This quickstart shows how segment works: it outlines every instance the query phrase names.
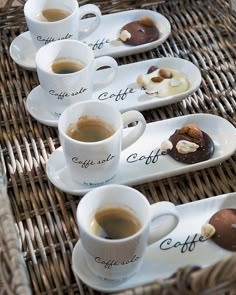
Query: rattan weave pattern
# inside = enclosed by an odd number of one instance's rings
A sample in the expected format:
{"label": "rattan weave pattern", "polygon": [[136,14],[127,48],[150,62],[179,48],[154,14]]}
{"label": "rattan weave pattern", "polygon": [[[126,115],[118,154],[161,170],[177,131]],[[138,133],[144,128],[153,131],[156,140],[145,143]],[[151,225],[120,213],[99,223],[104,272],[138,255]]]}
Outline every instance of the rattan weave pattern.
{"label": "rattan weave pattern", "polygon": [[[65,194],[56,189],[48,180],[45,173],[45,164],[49,156],[59,145],[57,130],[43,125],[34,120],[26,111],[25,102],[27,95],[38,83],[37,75],[22,69],[13,62],[9,54],[9,45],[14,38],[26,29],[22,6],[25,1],[20,1],[18,7],[13,7],[10,0],[0,12],[0,144],[3,151],[8,181],[8,194],[10,202],[1,199],[0,222],[0,276],[3,286],[0,290],[2,294],[98,294],[78,280],[78,286],[71,270],[71,256],[73,247],[79,238],[79,234],[75,219],[75,211],[80,198]],[[200,89],[183,101],[169,106],[143,112],[146,120],[150,122],[187,114],[200,113],[209,113],[222,116],[236,126],[236,82],[235,78],[236,68],[236,20],[229,12],[229,4],[227,0],[166,0],[158,1],[111,0],[101,1],[97,0],[92,2],[99,5],[103,13],[107,13],[137,8],[144,8],[156,10],[166,16],[171,23],[172,34],[164,44],[149,52],[117,59],[122,64],[159,57],[172,56],[184,58],[191,61],[201,69],[202,83]],[[180,204],[230,192],[236,192],[236,153],[221,165],[199,171],[136,186],[152,203],[165,200]],[[155,282],[147,286],[142,286],[118,294],[223,294],[227,292],[236,295],[236,255],[215,265],[204,269],[193,266],[180,269],[172,278]],[[85,0],[80,2],[80,6],[89,2]]]}

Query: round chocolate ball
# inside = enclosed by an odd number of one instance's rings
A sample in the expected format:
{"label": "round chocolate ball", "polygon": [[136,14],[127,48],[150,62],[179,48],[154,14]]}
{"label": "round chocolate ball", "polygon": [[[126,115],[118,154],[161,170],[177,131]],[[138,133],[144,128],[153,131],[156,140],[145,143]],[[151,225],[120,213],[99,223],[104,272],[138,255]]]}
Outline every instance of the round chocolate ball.
{"label": "round chocolate ball", "polygon": [[236,209],[222,209],[214,214],[210,219],[209,223],[216,229],[215,233],[211,238],[214,243],[223,248],[230,251],[236,251]]}

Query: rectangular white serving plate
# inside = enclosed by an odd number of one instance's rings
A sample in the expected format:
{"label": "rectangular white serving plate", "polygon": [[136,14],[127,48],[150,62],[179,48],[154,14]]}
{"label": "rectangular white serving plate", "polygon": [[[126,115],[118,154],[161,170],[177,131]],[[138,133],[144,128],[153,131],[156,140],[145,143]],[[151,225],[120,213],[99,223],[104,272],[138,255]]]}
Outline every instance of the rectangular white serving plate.
{"label": "rectangular white serving plate", "polygon": [[[182,174],[210,167],[221,163],[231,156],[236,150],[236,128],[226,120],[218,116],[207,114],[193,114],[150,123],[148,123],[145,132],[136,142],[121,153],[120,164],[116,176],[107,183],[110,184],[120,184],[133,186],[139,184]],[[161,143],[177,130],[187,124],[195,124],[212,138],[215,148],[213,156],[208,160],[194,164],[187,164],[181,163],[175,160],[168,155],[162,155],[158,156]],[[54,185],[65,192],[74,195],[83,195],[95,187],[81,184],[72,179],[66,165],[63,154],[62,148],[60,147],[52,153],[47,163],[47,175]],[[132,132],[132,128],[126,128],[123,133]]]}
{"label": "rectangular white serving plate", "polygon": [[[119,175],[119,181],[116,181],[116,177],[111,181],[114,183],[120,183],[132,185],[160,179],[165,177],[169,177],[190,172],[209,167],[222,162],[236,151],[236,129],[226,120],[218,116],[206,114],[195,114],[170,119],[147,124],[147,130],[141,138],[127,149],[122,152],[121,161],[117,175]],[[194,124],[209,135],[212,139],[214,143],[215,149],[213,156],[209,160],[189,165],[178,162],[167,155],[159,156],[158,160],[150,159],[150,154],[154,155],[156,151],[160,148],[161,143],[169,137],[176,130],[188,124]]]}
{"label": "rectangular white serving plate", "polygon": [[127,280],[119,282],[103,280],[91,274],[86,267],[82,268],[80,267],[83,263],[85,265],[84,257],[77,257],[74,261],[73,269],[76,270],[79,266],[79,272],[75,271],[81,280],[90,287],[97,290],[105,292],[115,292],[151,283],[155,280],[168,278],[180,268],[188,265],[206,267],[215,263],[235,253],[222,249],[210,240],[204,240],[201,234],[201,227],[208,222],[211,216],[218,211],[225,208],[236,208],[236,193],[231,193],[209,198],[176,206],[180,217],[180,221],[177,227],[171,233],[161,240],[147,248],[141,268],[134,276]]}
{"label": "rectangular white serving plate", "polygon": [[[129,64],[119,66],[114,80],[108,85],[103,85],[99,87],[95,85],[92,99],[102,101],[112,105],[119,110],[123,112],[129,110],[135,109],[140,111],[160,107],[178,102],[193,94],[199,87],[201,83],[201,74],[199,69],[194,64],[187,60],[174,57],[163,57],[154,59],[141,61]],[[178,71],[186,75],[189,82],[189,89],[181,93],[166,97],[156,97],[148,95],[145,92],[136,82],[137,77],[141,74],[146,74],[148,69],[153,65],[159,68],[167,68]],[[109,73],[109,69],[102,69],[104,70],[97,71],[95,77],[95,83],[104,81]]]}
{"label": "rectangular white serving plate", "polygon": [[[139,53],[147,51],[152,49],[162,44],[169,36],[171,32],[171,26],[167,18],[158,12],[146,9],[139,9],[135,10],[131,10],[109,14],[103,15],[102,14],[100,26],[91,34],[88,37],[84,38],[82,33],[80,33],[79,39],[85,43],[93,49],[95,57],[107,55],[114,57],[120,57]],[[121,29],[124,25],[133,21],[136,21],[145,16],[151,18],[157,27],[160,33],[159,38],[155,41],[149,43],[143,44],[136,46],[130,46],[125,44],[120,41],[116,41],[119,37],[119,33]],[[80,29],[81,31],[85,28],[90,25],[93,20],[93,16],[92,18],[82,19],[80,23]]]}

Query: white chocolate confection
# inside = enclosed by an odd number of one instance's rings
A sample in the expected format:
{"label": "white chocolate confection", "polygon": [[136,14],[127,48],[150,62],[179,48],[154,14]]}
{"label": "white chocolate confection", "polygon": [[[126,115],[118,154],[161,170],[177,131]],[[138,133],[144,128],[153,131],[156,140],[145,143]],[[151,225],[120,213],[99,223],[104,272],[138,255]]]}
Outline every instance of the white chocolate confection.
{"label": "white chocolate confection", "polygon": [[[185,74],[182,73],[178,71],[170,69],[157,69],[152,72],[153,73],[145,74],[141,74],[138,76],[136,81],[138,85],[145,88],[147,94],[159,97],[165,97],[175,95],[184,92],[189,89],[189,82]],[[162,78],[159,72],[164,70],[165,71],[171,72],[172,76],[171,78]],[[159,77],[161,81],[159,82],[155,82],[151,79],[155,77]]]}

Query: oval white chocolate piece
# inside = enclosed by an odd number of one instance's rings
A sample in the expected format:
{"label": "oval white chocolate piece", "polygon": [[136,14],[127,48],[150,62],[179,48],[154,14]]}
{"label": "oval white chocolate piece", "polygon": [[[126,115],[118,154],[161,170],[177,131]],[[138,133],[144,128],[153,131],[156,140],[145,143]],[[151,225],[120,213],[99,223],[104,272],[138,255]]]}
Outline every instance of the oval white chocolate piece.
{"label": "oval white chocolate piece", "polygon": [[176,148],[180,154],[185,154],[192,153],[196,151],[198,149],[199,145],[195,144],[195,143],[184,140],[180,140],[176,145]]}

